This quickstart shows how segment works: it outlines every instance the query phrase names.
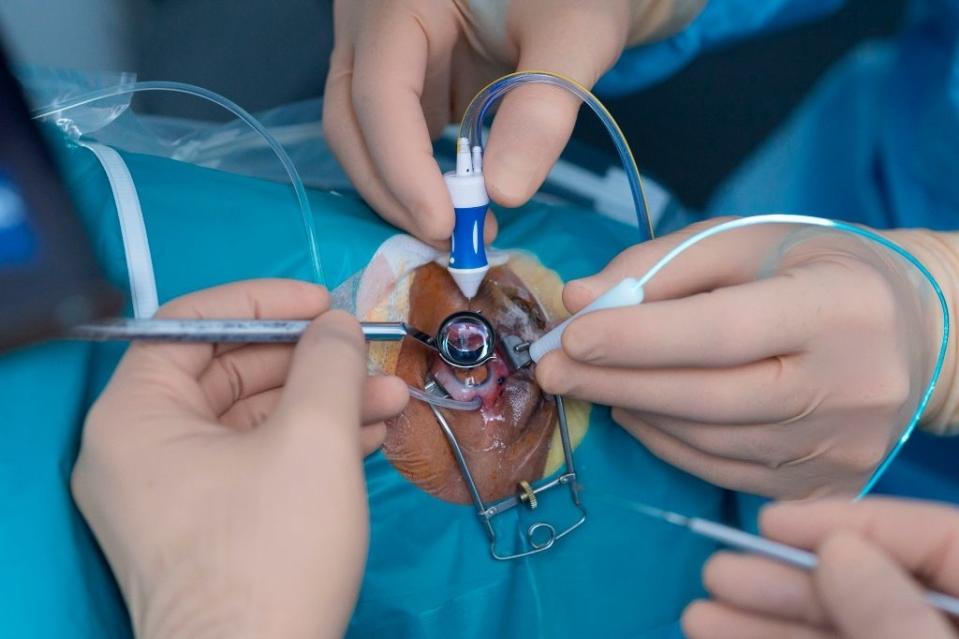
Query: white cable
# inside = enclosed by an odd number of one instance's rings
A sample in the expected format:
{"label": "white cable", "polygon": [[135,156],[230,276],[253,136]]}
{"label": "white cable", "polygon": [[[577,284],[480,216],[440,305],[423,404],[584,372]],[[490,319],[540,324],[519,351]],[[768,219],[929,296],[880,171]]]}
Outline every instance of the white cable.
{"label": "white cable", "polygon": [[126,164],[118,152],[112,148],[101,144],[82,141],[78,143],[93,152],[103,167],[110,184],[116,208],[126,260],[133,311],[136,318],[151,318],[159,307],[157,287],[151,252],[139,197],[131,174]]}

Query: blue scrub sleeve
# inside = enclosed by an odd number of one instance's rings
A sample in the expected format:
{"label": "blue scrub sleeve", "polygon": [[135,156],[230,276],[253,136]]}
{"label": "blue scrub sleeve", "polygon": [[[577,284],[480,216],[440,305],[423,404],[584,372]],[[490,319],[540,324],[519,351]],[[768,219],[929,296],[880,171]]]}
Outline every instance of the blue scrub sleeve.
{"label": "blue scrub sleeve", "polygon": [[605,97],[613,97],[643,88],[667,77],[684,66],[700,53],[720,45],[766,31],[773,31],[814,19],[841,7],[845,0],[708,0],[706,5],[689,26],[678,34],[660,42],[628,49],[613,68],[602,77],[596,87],[596,92]]}

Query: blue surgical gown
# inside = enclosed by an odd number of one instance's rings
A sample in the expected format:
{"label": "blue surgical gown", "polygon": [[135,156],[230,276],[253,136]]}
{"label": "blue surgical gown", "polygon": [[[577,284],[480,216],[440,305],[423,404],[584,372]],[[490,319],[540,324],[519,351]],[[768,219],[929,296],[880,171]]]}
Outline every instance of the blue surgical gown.
{"label": "blue surgical gown", "polygon": [[[785,126],[767,141],[722,187],[710,207],[710,214],[747,214],[785,211],[841,218],[881,228],[910,226],[952,230],[959,225],[959,38],[959,0],[913,0],[902,33],[893,41],[866,43],[833,68]],[[776,29],[826,14],[842,5],[842,0],[711,0],[688,28],[663,42],[627,51],[596,88],[603,95],[615,95],[641,88],[674,72],[702,51],[761,30]]]}

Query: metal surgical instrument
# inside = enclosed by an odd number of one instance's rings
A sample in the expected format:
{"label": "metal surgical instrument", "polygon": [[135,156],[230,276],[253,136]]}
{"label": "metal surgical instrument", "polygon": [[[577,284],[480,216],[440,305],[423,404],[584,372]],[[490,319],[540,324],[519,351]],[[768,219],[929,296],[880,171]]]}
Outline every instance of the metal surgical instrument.
{"label": "metal surgical instrument", "polygon": [[[806,570],[813,570],[817,566],[818,558],[814,553],[740,530],[734,527],[705,519],[687,516],[607,495],[601,495],[603,498],[627,505],[631,509],[653,518],[686,528],[695,534],[712,539],[730,547],[754,553]],[[959,618],[959,599],[936,591],[926,590],[924,597],[927,603],[941,611]]]}
{"label": "metal surgical instrument", "polygon": [[[298,341],[311,322],[303,320],[129,319],[116,319],[73,327],[68,337],[91,341],[130,341],[134,340],[206,343],[290,343]],[[494,357],[497,337],[492,325],[478,313],[460,312],[451,315],[442,322],[436,336],[431,336],[402,322],[360,322],[366,341],[400,341],[408,336],[437,352],[448,365],[458,368],[474,368],[484,364]]]}
{"label": "metal surgical instrument", "polygon": [[[484,502],[462,449],[450,425],[440,410],[430,402],[429,406],[449,443],[480,519],[490,540],[490,553],[493,558],[502,561],[525,557],[549,550],[558,541],[586,522],[587,515],[580,498],[576,471],[573,462],[573,455],[565,408],[562,397],[555,396],[559,426],[566,468],[556,477],[534,487],[528,482],[520,482],[517,494],[492,503]],[[548,521],[533,522],[526,530],[525,537],[530,549],[512,553],[502,554],[498,553],[497,534],[492,521],[494,517],[517,506],[524,505],[534,511],[538,504],[538,495],[557,486],[568,486],[573,505],[578,512],[575,521],[561,530]],[[424,387],[426,393],[445,398],[449,394],[430,376]],[[539,532],[544,534],[537,539]]]}

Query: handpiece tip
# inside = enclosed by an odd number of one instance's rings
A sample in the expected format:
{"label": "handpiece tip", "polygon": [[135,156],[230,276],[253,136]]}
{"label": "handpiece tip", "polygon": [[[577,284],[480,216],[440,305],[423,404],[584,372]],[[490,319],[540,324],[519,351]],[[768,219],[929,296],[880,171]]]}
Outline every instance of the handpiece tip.
{"label": "handpiece tip", "polygon": [[460,291],[467,300],[472,300],[477,294],[489,267],[485,268],[465,269],[448,269],[451,275]]}

